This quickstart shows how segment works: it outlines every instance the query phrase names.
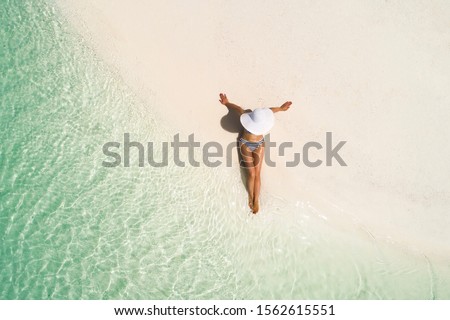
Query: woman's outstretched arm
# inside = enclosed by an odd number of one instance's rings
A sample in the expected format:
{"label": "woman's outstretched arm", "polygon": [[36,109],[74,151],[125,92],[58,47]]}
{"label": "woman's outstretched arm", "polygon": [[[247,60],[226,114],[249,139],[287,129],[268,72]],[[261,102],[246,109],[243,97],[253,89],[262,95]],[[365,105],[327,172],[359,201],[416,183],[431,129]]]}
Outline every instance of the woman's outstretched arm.
{"label": "woman's outstretched arm", "polygon": [[275,113],[281,111],[287,111],[290,107],[292,103],[291,101],[288,101],[286,102],[279,107],[271,107],[270,109]]}
{"label": "woman's outstretched arm", "polygon": [[235,110],[236,111],[240,114],[242,114],[244,113],[244,109],[239,106],[229,102],[227,97],[226,94],[220,93],[220,103],[226,106],[231,109]]}

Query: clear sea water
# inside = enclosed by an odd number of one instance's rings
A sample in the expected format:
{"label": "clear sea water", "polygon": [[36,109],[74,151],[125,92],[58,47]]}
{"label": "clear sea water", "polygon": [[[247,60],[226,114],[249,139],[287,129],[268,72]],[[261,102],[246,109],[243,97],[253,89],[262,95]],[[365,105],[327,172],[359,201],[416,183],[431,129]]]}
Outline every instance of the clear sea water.
{"label": "clear sea water", "polygon": [[170,138],[170,129],[156,115],[156,106],[140,101],[111,67],[102,63],[62,18],[52,1],[7,1],[0,4],[0,241],[0,299],[331,299],[450,299],[450,274],[449,265],[389,243],[376,240],[356,226],[338,229],[317,213],[308,201],[290,205],[279,199],[263,193],[264,212],[256,216],[248,214],[244,186],[234,169],[195,167],[137,167],[135,158],[132,167],[104,168],[101,164],[104,159],[101,146],[108,141],[123,141],[123,133],[128,132],[138,141],[153,141],[157,144]]}

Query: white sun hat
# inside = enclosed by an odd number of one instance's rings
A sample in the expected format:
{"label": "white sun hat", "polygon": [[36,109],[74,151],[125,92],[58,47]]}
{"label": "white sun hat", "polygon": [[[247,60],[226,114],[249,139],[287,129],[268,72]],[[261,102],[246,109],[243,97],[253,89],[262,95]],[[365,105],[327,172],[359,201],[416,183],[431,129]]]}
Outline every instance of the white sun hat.
{"label": "white sun hat", "polygon": [[240,122],[247,131],[256,135],[263,135],[269,132],[272,127],[273,127],[275,118],[274,119],[273,111],[269,108],[256,108],[253,112],[247,113],[242,114],[240,118]]}

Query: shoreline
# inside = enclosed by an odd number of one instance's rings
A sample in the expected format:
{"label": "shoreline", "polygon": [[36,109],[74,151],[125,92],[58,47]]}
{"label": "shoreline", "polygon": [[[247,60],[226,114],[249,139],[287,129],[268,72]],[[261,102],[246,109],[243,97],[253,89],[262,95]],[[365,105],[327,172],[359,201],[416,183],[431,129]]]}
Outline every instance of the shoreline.
{"label": "shoreline", "polygon": [[[267,67],[269,74],[276,71],[264,59],[254,55],[257,49],[264,49],[264,45],[256,49],[237,46],[243,40],[232,37],[223,20],[214,22],[214,17],[207,16],[213,5],[206,6],[197,13],[199,19],[195,21],[188,18],[181,9],[177,12],[172,4],[160,5],[158,14],[147,16],[152,6],[143,2],[130,7],[125,4],[110,4],[105,1],[90,3],[83,1],[75,3],[59,0],[57,4],[64,16],[108,65],[116,69],[130,87],[148,104],[154,105],[159,118],[169,127],[186,136],[192,132],[197,133],[201,141],[216,141],[223,145],[235,140],[237,133],[224,130],[220,125],[220,120],[227,114],[227,110],[217,102],[219,92],[225,91],[233,102],[251,107],[281,104],[284,100],[292,100],[294,104],[289,113],[277,115],[277,122],[271,135],[274,141],[283,141],[284,137],[291,136],[294,145],[314,139],[323,140],[321,136],[327,129],[336,132],[336,140],[347,140],[357,147],[367,147],[361,143],[371,135],[364,129],[364,122],[351,129],[339,125],[335,117],[320,119],[323,107],[315,115],[311,106],[321,104],[327,107],[330,102],[327,97],[319,98],[317,94],[321,91],[340,100],[341,94],[337,88],[321,87],[320,80],[311,74],[321,69],[310,69],[306,62],[314,63],[314,51],[303,51],[301,61],[306,61],[302,71],[315,81],[309,84],[295,72],[288,72],[279,79],[263,81],[259,78],[264,74],[257,69],[262,65]],[[376,170],[371,161],[365,157],[371,150],[365,150],[364,155],[347,153],[351,167],[338,171],[327,168],[309,170],[305,168],[265,167],[263,171],[263,191],[283,199],[293,205],[309,205],[340,229],[347,229],[359,226],[375,239],[383,242],[390,241],[405,248],[444,260],[449,249],[449,236],[445,234],[445,225],[450,218],[443,216],[448,200],[439,196],[440,192],[448,187],[448,182],[437,192],[429,188],[428,182],[416,188],[412,185],[407,174],[416,167],[401,169],[403,158],[397,154],[394,169]],[[236,60],[237,54],[228,53],[224,46],[228,46],[238,51],[242,49],[243,62]],[[360,130],[366,135],[360,140],[352,139],[353,130]],[[287,71],[293,56],[287,55],[286,63],[279,68]],[[160,15],[169,14],[174,25],[167,24]],[[357,179],[372,174],[370,169],[374,170],[373,180],[362,181]],[[217,29],[200,31],[209,23],[215,23]],[[367,117],[367,113],[355,114],[355,119]],[[280,92],[272,99],[266,91]],[[401,175],[391,177],[390,172],[403,171]],[[244,83],[256,84],[254,88],[242,87]],[[347,114],[343,111],[343,115],[333,114],[343,121]],[[410,192],[403,194],[402,180]],[[404,226],[406,219],[414,219],[413,224]],[[274,61],[281,59],[280,53],[275,51]],[[433,213],[429,219],[421,209]],[[373,145],[381,145],[387,140],[381,139]],[[368,164],[360,165],[361,159],[366,159]],[[389,193],[389,189],[398,190],[398,194]],[[279,44],[289,49],[285,40]],[[224,84],[230,85],[230,91],[223,88]],[[192,33],[185,26],[191,27],[196,32]],[[439,164],[444,170],[449,165]],[[277,161],[284,162],[281,158],[275,157]],[[315,85],[319,91],[311,90]],[[425,199],[419,199],[422,192]],[[439,183],[443,180],[433,178]],[[369,149],[374,147],[368,143]],[[191,81],[193,75],[196,81]]]}

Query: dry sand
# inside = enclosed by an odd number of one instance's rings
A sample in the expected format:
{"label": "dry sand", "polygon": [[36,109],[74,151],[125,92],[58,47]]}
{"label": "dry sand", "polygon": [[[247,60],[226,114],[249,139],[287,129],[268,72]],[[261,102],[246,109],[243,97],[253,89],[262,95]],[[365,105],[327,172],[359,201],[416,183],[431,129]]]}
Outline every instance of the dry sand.
{"label": "dry sand", "polygon": [[[225,92],[232,102],[247,108],[279,105],[288,99],[294,102],[289,112],[276,114],[277,122],[271,134],[271,141],[291,141],[298,152],[307,141],[317,141],[325,145],[325,132],[332,132],[335,143],[341,140],[348,141],[340,153],[348,165],[312,168],[301,165],[289,169],[283,165],[286,158],[279,157],[277,166],[263,168],[263,193],[283,198],[295,205],[308,205],[337,225],[356,224],[379,241],[390,241],[423,253],[445,255],[450,249],[450,181],[447,176],[450,171],[448,143],[450,135],[448,126],[450,98],[448,91],[450,87],[450,3],[446,1],[412,1],[402,2],[380,1],[179,1],[57,0],[63,12],[101,57],[119,72],[128,84],[149,104],[157,108],[160,118],[167,122],[174,133],[193,134],[202,142],[214,140],[225,145],[236,138],[235,128],[226,122],[227,109],[218,102],[218,92]],[[310,155],[324,159],[324,149]]]}

